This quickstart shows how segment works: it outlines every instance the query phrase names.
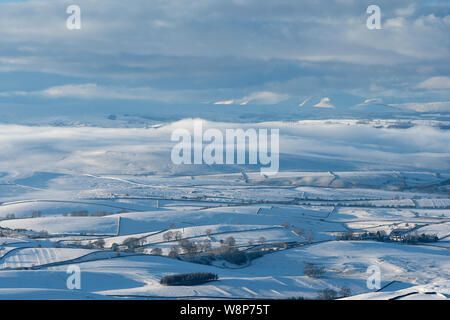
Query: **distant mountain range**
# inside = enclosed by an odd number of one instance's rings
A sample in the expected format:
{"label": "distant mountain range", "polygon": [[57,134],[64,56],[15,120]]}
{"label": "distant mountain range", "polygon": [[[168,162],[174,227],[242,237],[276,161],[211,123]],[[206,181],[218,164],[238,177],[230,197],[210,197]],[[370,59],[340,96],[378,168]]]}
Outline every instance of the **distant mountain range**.
{"label": "distant mountain range", "polygon": [[376,98],[370,99],[344,93],[333,93],[320,96],[312,96],[301,98],[290,98],[275,104],[259,104],[252,102],[244,105],[238,104],[215,104],[211,102],[194,104],[173,103],[169,104],[149,101],[125,101],[110,99],[98,100],[49,99],[44,102],[40,101],[31,106],[29,102],[25,103],[4,104],[0,105],[0,123],[5,123],[35,125],[73,125],[116,126],[120,122],[126,122],[130,126],[143,126],[163,122],[175,121],[186,118],[200,118],[213,121],[242,122],[286,121],[336,119],[418,119],[450,121],[450,102],[431,102],[400,103],[396,101],[388,103]]}

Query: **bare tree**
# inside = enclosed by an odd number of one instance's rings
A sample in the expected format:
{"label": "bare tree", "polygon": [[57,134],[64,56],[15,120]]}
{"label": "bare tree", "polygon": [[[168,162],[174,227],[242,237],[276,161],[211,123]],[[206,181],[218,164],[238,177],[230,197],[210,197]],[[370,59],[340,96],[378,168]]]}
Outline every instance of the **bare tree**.
{"label": "bare tree", "polygon": [[169,256],[171,258],[177,258],[179,255],[179,248],[175,246],[171,247],[168,257]]}
{"label": "bare tree", "polygon": [[94,247],[100,249],[104,248],[105,244],[105,243],[104,239],[99,239],[97,240],[93,243]]}
{"label": "bare tree", "polygon": [[305,267],[304,273],[309,277],[314,278],[319,278],[324,274],[325,270],[323,267],[316,266],[316,265],[312,263],[308,263]]}
{"label": "bare tree", "polygon": [[184,240],[180,240],[179,243],[180,246],[184,251],[187,255],[194,255],[197,251],[197,246],[195,242],[192,242],[186,239],[182,239]]}
{"label": "bare tree", "polygon": [[162,249],[160,248],[154,248],[151,250],[151,254],[154,255],[156,255],[161,256],[162,254]]}
{"label": "bare tree", "polygon": [[170,241],[173,237],[174,235],[172,231],[167,231],[167,232],[163,234],[163,239],[166,241]]}
{"label": "bare tree", "polygon": [[346,297],[351,296],[351,289],[344,285],[341,289],[339,293],[340,296],[342,297]]}
{"label": "bare tree", "polygon": [[307,235],[307,241],[310,243],[312,243],[314,239],[314,236],[312,232],[308,232]]}
{"label": "bare tree", "polygon": [[212,249],[211,241],[207,239],[203,241],[198,243],[197,246],[200,251],[205,252],[206,252]]}
{"label": "bare tree", "polygon": [[41,238],[48,238],[48,231],[46,230],[40,230],[38,236]]}
{"label": "bare tree", "polygon": [[317,299],[322,300],[332,300],[337,298],[338,297],[338,293],[334,290],[328,288],[318,292],[318,294]]}
{"label": "bare tree", "polygon": [[141,245],[141,241],[139,239],[131,237],[132,238],[127,238],[123,243],[123,245],[127,246],[128,251],[132,252],[136,250],[136,248],[140,246]]}
{"label": "bare tree", "polygon": [[180,231],[176,231],[174,235],[175,239],[178,240],[182,239],[182,233]]}
{"label": "bare tree", "polygon": [[301,228],[295,228],[294,232],[300,237],[303,237],[304,235],[304,230]]}
{"label": "bare tree", "polygon": [[236,245],[236,241],[234,237],[230,236],[231,237],[227,237],[225,240],[225,245],[229,247],[234,247]]}
{"label": "bare tree", "polygon": [[32,218],[36,218],[41,217],[41,211],[33,211],[32,214]]}

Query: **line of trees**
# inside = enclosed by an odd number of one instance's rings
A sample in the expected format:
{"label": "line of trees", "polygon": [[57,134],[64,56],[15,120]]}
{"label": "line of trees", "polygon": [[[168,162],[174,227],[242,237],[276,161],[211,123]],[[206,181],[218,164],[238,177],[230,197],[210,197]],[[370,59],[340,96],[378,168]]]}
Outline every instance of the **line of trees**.
{"label": "line of trees", "polygon": [[205,283],[212,281],[216,281],[219,279],[218,275],[210,272],[197,272],[193,273],[179,274],[169,275],[164,277],[160,280],[160,284],[168,286],[176,286],[193,285],[197,285]]}
{"label": "line of trees", "polygon": [[337,235],[337,240],[373,240],[383,242],[392,242],[390,241],[401,242],[411,244],[420,243],[437,242],[439,239],[436,234],[426,234],[424,233],[420,234],[417,232],[394,236],[390,236],[383,230],[375,232],[356,233],[349,231]]}
{"label": "line of trees", "polygon": [[[212,248],[211,241],[208,239],[196,242],[185,239],[178,240],[178,245],[171,247],[168,256],[172,258],[177,258],[182,254],[188,259],[196,263],[209,264],[213,261],[218,260],[224,260],[231,263],[239,265],[247,263],[251,257],[246,252],[240,251],[236,244],[236,240],[232,236],[220,241],[220,246],[216,248]],[[160,254],[160,250],[153,252],[156,254]],[[260,240],[261,244],[263,241],[261,238]]]}
{"label": "line of trees", "polygon": [[347,297],[352,295],[351,291],[347,286],[343,286],[339,291],[339,292],[335,290],[327,288],[320,291],[318,291],[317,298],[319,300],[332,300]]}

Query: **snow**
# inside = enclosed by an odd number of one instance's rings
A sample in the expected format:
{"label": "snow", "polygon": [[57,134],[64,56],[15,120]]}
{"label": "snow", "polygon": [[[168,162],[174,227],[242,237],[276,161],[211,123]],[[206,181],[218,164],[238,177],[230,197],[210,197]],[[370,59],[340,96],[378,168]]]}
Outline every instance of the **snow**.
{"label": "snow", "polygon": [[118,230],[118,217],[114,216],[94,217],[72,217],[69,216],[65,217],[49,217],[20,219],[16,219],[0,221],[0,227],[12,229],[22,229],[31,230],[36,232],[40,232],[44,230],[52,234],[112,234],[116,234]]}
{"label": "snow", "polygon": [[[145,256],[125,257],[84,262],[80,265],[82,273],[82,292],[87,295],[99,294],[107,298],[126,297],[180,298],[182,297],[240,298],[264,298],[315,297],[317,291],[326,288],[333,288],[337,290],[345,284],[351,288],[355,294],[369,291],[365,286],[365,274],[367,266],[378,263],[382,271],[382,283],[386,284],[394,279],[410,283],[418,278],[425,279],[447,279],[450,264],[446,250],[434,248],[410,248],[396,244],[346,242],[330,242],[301,247],[271,254],[256,260],[247,268],[239,269],[225,269],[212,266],[199,265],[161,257]],[[49,281],[49,289],[57,289],[63,287],[65,278],[64,273],[66,266],[56,266],[33,271],[17,271],[13,274],[28,279],[26,283],[18,282],[14,286],[28,288],[32,286],[36,288],[43,287]],[[220,281],[192,287],[168,287],[159,285],[159,279],[167,274],[198,271],[214,272],[219,275]],[[320,279],[312,279],[303,274],[305,264],[311,262],[325,266],[327,275]],[[3,288],[14,283],[10,272],[9,281],[1,283]],[[384,293],[386,297],[393,297],[400,294],[391,291]],[[416,252],[421,255],[421,261],[413,263]],[[444,290],[433,288],[436,292],[444,293],[449,292]],[[38,272],[40,277],[32,277],[31,272]],[[431,269],[423,269],[430,264],[435,266]],[[60,275],[55,277],[55,272]]]}
{"label": "snow", "polygon": [[[280,173],[272,177],[260,176],[259,168],[244,166],[173,166],[168,158],[170,151],[167,138],[173,128],[192,125],[190,120],[148,128],[50,127],[0,126],[0,147],[7,143],[23,156],[18,160],[5,156],[0,161],[0,299],[28,299],[221,298],[226,299],[259,298],[274,299],[300,297],[315,299],[319,291],[328,288],[339,292],[343,286],[350,288],[353,299],[440,299],[448,296],[450,261],[449,245],[450,223],[448,148],[448,131],[440,130],[434,123],[418,122],[408,129],[397,129],[394,122],[372,120],[367,122],[339,120],[259,123],[261,127],[282,129]],[[241,266],[217,259],[208,266],[183,256],[177,259],[167,257],[171,247],[179,245],[177,239],[165,239],[167,231],[180,233],[183,239],[195,242],[210,241],[212,248],[217,248],[229,237],[234,237],[238,250],[257,251],[263,255]],[[345,232],[384,231],[388,234],[396,229],[438,235],[440,241],[423,244],[366,241],[338,241],[336,236]],[[200,271],[219,274],[219,280],[202,285],[173,287],[161,286],[158,281],[166,275]],[[81,268],[82,290],[70,290],[66,288],[67,268],[71,264]],[[386,287],[378,292],[366,286],[369,266],[378,266],[381,271],[381,284]],[[305,275],[305,267],[311,263],[324,268],[325,272],[319,279]],[[129,238],[141,239],[138,250],[131,252],[125,246]],[[209,122],[207,126],[225,128],[230,124]],[[75,216],[73,211],[88,211],[88,216]],[[163,257],[152,254],[154,248],[161,248]],[[361,130],[370,141],[360,138]],[[414,156],[414,163],[404,160]],[[243,128],[256,126],[242,123]]]}
{"label": "snow", "polygon": [[11,269],[35,267],[63,261],[75,259],[93,252],[93,250],[79,249],[51,248],[20,248],[17,250],[8,252],[7,254],[3,255],[1,260],[0,269]]}

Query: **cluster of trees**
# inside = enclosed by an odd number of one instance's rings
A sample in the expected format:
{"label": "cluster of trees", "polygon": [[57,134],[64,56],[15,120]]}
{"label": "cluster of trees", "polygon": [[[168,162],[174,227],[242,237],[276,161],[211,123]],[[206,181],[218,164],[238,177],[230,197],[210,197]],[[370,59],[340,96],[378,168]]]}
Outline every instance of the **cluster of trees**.
{"label": "cluster of trees", "polygon": [[32,239],[41,238],[48,238],[49,236],[49,234],[47,230],[42,230],[35,234],[31,234],[27,236]]}
{"label": "cluster of trees", "polygon": [[338,240],[364,240],[371,239],[375,240],[378,238],[382,238],[386,236],[386,233],[383,231],[378,231],[377,233],[369,232],[368,232],[357,234],[350,230],[346,231],[346,232],[338,234],[337,237]]}
{"label": "cluster of trees", "polygon": [[132,237],[128,238],[123,242],[123,244],[126,248],[126,251],[131,252],[135,252],[144,245],[145,240]]}
{"label": "cluster of trees", "polygon": [[304,273],[309,277],[314,278],[321,278],[325,272],[325,268],[323,267],[318,266],[312,263],[307,263],[305,267]]}
{"label": "cluster of trees", "polygon": [[74,211],[70,213],[70,216],[75,217],[82,217],[89,216],[89,212],[86,210],[80,210],[78,211]]}
{"label": "cluster of trees", "polygon": [[[360,199],[351,199],[351,202],[340,202],[326,203],[331,206],[346,207],[371,207],[378,208],[382,207],[393,208],[413,208],[416,206],[412,204],[398,202],[398,200],[403,200],[396,196],[393,200],[397,200],[396,202],[388,203],[386,202],[390,200],[387,200],[383,203],[372,202],[377,200],[367,200],[362,198]],[[308,202],[304,202],[301,204],[311,206],[319,204],[318,203]],[[398,186],[394,189],[398,191],[403,191],[403,187]],[[304,200],[324,200],[319,198],[310,198]],[[383,199],[378,199],[379,201]]]}
{"label": "cluster of trees", "polygon": [[49,236],[47,235],[49,235],[47,230],[41,230],[40,232],[39,230],[38,237],[41,238],[45,238]]}
{"label": "cluster of trees", "polygon": [[[173,258],[177,258],[182,254],[184,259],[187,259],[193,262],[204,264],[210,264],[214,261],[223,260],[234,264],[241,265],[246,263],[250,260],[260,257],[263,253],[259,250],[250,252],[241,251],[237,245],[235,238],[231,236],[223,240],[220,240],[220,246],[213,248],[209,238],[212,233],[212,230],[207,230],[208,238],[204,240],[196,241],[192,241],[182,238],[182,233],[178,231],[174,232],[171,230],[162,235],[165,241],[178,240],[177,244],[171,247],[167,257]],[[121,251],[144,253],[145,239],[129,237],[121,245],[114,243],[111,245],[111,249],[118,252]],[[79,242],[73,245],[80,247],[95,249],[103,249],[105,246],[105,241],[101,238],[83,245]],[[159,247],[151,249],[150,254],[162,256],[164,251]],[[259,245],[263,245],[267,239],[260,237],[257,242]],[[288,247],[285,243],[283,247]]]}
{"label": "cluster of trees", "polygon": [[[180,239],[177,246],[172,246],[169,252],[169,257],[173,258],[177,258],[180,254],[184,254],[187,257],[192,257],[200,255],[207,252],[211,250],[211,241],[207,239],[202,241],[194,242],[196,241],[190,241],[187,239]],[[151,252],[152,254],[161,255],[163,251],[158,248],[154,248]]]}
{"label": "cluster of trees", "polygon": [[182,233],[179,231],[174,232],[172,231],[167,231],[167,232],[163,234],[163,239],[166,241],[177,240],[181,240],[182,238]]}
{"label": "cluster of trees", "polygon": [[[80,211],[74,211],[70,213],[70,216],[78,217],[91,216],[98,216],[96,217],[104,216],[112,214],[104,211],[97,211],[91,214],[86,210],[82,210]],[[42,216],[42,212],[38,210],[34,211],[32,211],[31,217],[33,218],[37,218]],[[68,214],[67,213],[63,213],[63,216],[68,216]]]}
{"label": "cluster of trees", "polygon": [[435,234],[426,234],[422,233],[422,234],[415,233],[413,234],[409,234],[404,237],[403,242],[408,243],[420,243],[433,242],[437,242],[439,239],[437,235]]}
{"label": "cluster of trees", "polygon": [[211,241],[208,239],[201,241],[196,242],[187,240],[188,239],[183,239],[178,242],[178,243],[181,248],[186,255],[189,256],[195,255],[201,253],[210,251],[212,246],[211,245]]}
{"label": "cluster of trees", "polygon": [[[119,245],[120,244],[114,243],[111,246],[111,250],[116,251],[136,252],[143,251],[142,247],[144,244],[145,240],[132,237],[130,237],[123,241],[122,248],[123,246],[122,250]],[[103,238],[101,238],[91,242],[90,242],[84,245],[80,242],[79,241],[74,243],[74,246],[79,247],[81,247],[89,249],[104,249],[105,247],[105,242]]]}
{"label": "cluster of trees", "polygon": [[33,217],[31,218],[37,218],[42,216],[42,215],[41,211],[33,211],[31,216]]}
{"label": "cluster of trees", "polygon": [[435,242],[439,240],[436,234],[419,234],[416,232],[412,234],[401,235],[395,236],[389,236],[386,232],[382,230],[383,231],[358,233],[358,234],[349,231],[340,234],[336,237],[340,240],[372,240],[384,242],[397,241],[397,242],[412,243]]}
{"label": "cluster of trees", "polygon": [[105,241],[102,239],[98,239],[93,242],[88,242],[87,244],[83,244],[79,241],[74,242],[73,245],[73,246],[88,249],[103,249],[105,245]]}
{"label": "cluster of trees", "polygon": [[163,253],[161,248],[154,248],[151,250],[151,254],[154,255],[156,255],[161,256]]}
{"label": "cluster of trees", "polygon": [[[224,260],[231,263],[235,264],[240,265],[247,263],[249,259],[248,255],[244,252],[239,250],[233,237],[228,237],[221,243],[220,247],[212,249],[212,257],[216,260]],[[260,242],[263,242],[262,239],[260,239]]]}
{"label": "cluster of trees", "polygon": [[348,287],[344,286],[339,290],[341,291],[338,292],[332,289],[327,288],[318,292],[317,299],[320,300],[333,300],[338,298],[342,298],[346,297],[351,296],[351,291]]}
{"label": "cluster of trees", "polygon": [[85,217],[89,216],[96,217],[100,217],[105,216],[113,214],[112,213],[107,212],[99,210],[99,211],[94,212],[91,214],[86,210],[77,210],[79,211],[75,211],[68,213],[67,212],[63,213],[63,216],[69,216],[69,215],[73,217]]}
{"label": "cluster of trees", "polygon": [[257,245],[261,245],[265,244],[266,240],[266,238],[262,236],[261,237],[260,236],[255,244],[255,241],[251,239],[248,241],[248,245],[251,246]]}
{"label": "cluster of trees", "polygon": [[105,243],[104,239],[97,239],[93,244],[94,248],[101,249],[103,249],[105,245]]}
{"label": "cluster of trees", "polygon": [[160,280],[160,284],[170,286],[194,285],[196,285],[218,280],[218,275],[213,273],[207,272],[197,272],[195,273],[179,274],[169,275],[164,277]]}
{"label": "cluster of trees", "polygon": [[282,223],[282,227],[287,228],[291,228],[297,236],[298,236],[305,239],[310,243],[312,243],[314,239],[314,237],[313,233],[309,231],[307,232],[302,228],[291,225],[287,222]]}
{"label": "cluster of trees", "polygon": [[354,233],[354,232],[350,230],[340,234],[337,236],[338,240],[372,240],[385,242],[390,241],[389,237],[385,231],[383,230],[375,232]]}
{"label": "cluster of trees", "polygon": [[[216,248],[212,248],[211,241],[208,239],[196,242],[185,239],[178,240],[178,245],[171,247],[168,257],[177,258],[181,254],[194,262],[205,264],[209,264],[215,260],[224,260],[234,264],[238,264],[239,265],[247,263],[250,257],[244,252],[239,250],[236,244],[236,240],[232,237],[229,237],[224,240],[221,240],[221,245]],[[161,251],[156,249],[151,250],[153,254],[161,254]],[[260,242],[264,242],[261,238]]]}

